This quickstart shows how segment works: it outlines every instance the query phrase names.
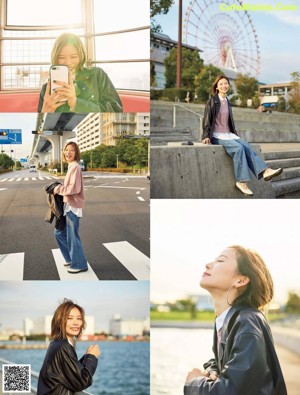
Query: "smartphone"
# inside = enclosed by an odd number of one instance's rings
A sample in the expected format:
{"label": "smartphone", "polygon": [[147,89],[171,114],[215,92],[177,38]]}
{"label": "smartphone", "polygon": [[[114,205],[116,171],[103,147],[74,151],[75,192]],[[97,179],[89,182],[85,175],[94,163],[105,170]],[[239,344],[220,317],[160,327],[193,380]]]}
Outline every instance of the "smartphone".
{"label": "smartphone", "polygon": [[54,89],[58,89],[62,87],[54,82],[54,81],[58,81],[62,82],[69,83],[69,70],[67,66],[65,65],[52,65],[50,68],[50,93],[52,94]]}

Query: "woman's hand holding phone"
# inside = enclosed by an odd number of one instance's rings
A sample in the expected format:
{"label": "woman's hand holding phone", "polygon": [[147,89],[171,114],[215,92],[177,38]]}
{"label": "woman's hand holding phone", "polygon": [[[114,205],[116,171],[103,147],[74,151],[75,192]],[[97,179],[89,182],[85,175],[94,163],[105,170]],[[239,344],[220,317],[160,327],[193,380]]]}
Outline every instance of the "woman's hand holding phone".
{"label": "woman's hand holding phone", "polygon": [[71,111],[75,110],[77,98],[76,97],[75,86],[74,86],[72,73],[69,70],[69,84],[59,81],[55,81],[56,84],[60,86],[60,87],[55,89],[55,93],[56,92],[62,97],[60,98],[65,98],[68,103],[69,106]]}

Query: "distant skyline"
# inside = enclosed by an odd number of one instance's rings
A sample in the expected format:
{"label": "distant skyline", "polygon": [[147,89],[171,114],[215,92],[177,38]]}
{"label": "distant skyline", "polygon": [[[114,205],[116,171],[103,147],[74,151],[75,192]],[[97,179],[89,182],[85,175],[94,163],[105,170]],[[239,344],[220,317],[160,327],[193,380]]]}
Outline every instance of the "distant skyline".
{"label": "distant skyline", "polygon": [[[300,32],[300,3],[294,0],[282,0],[279,4],[299,6],[297,11],[285,11],[281,10],[275,11],[247,11],[251,17],[258,37],[261,59],[261,70],[260,74],[257,78],[260,82],[267,83],[289,82],[291,80],[290,73],[300,70],[299,60],[300,58],[300,47],[298,43]],[[161,15],[154,18],[162,27],[163,33],[169,35],[171,39],[178,41],[178,0],[175,0],[174,4],[170,9],[168,15]],[[194,2],[188,0],[183,0],[183,20],[188,6]],[[267,0],[263,4],[275,6],[279,2]],[[257,1],[251,2],[243,1],[244,4],[259,5],[263,5]],[[240,4],[236,1],[228,0],[223,3],[236,4]],[[232,14],[240,11],[233,11],[226,14]],[[216,0],[217,4],[223,2]]]}
{"label": "distant skyline", "polygon": [[274,281],[275,292],[274,301],[283,303],[287,301],[288,291],[300,292],[300,260],[299,227],[299,203],[297,199],[284,201],[275,199],[257,200],[230,200],[212,199],[160,200],[154,199],[151,203],[151,302],[158,302],[170,301],[183,298],[190,294],[209,294],[198,285],[205,268],[205,264],[214,260],[222,250],[229,246],[238,244],[256,250],[263,258],[268,266]]}
{"label": "distant skyline", "polygon": [[71,299],[85,309],[85,314],[95,316],[95,327],[97,331],[109,329],[109,321],[115,314],[119,314],[123,319],[146,319],[149,315],[149,281],[91,281],[87,284],[82,282],[52,281],[28,281],[18,282],[2,281],[0,289],[0,298],[1,302],[0,311],[0,331],[5,328],[23,329],[23,319],[28,318],[32,319],[49,315],[53,315],[56,308],[65,298]]}

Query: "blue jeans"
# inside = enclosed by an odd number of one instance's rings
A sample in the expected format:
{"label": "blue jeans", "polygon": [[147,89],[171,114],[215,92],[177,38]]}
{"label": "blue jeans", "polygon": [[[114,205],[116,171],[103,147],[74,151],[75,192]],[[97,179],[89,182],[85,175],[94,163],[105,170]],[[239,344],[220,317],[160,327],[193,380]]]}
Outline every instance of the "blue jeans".
{"label": "blue jeans", "polygon": [[234,169],[235,177],[236,181],[240,182],[252,180],[251,179],[249,168],[258,180],[262,177],[264,171],[267,167],[266,163],[261,159],[249,144],[241,139],[224,140],[213,137],[212,136],[211,143],[217,145],[222,145],[227,153],[233,160]]}
{"label": "blue jeans", "polygon": [[82,245],[81,240],[79,236],[79,222],[80,218],[75,215],[72,211],[66,212],[66,226],[64,230],[59,230],[55,229],[54,234],[62,254],[66,262],[71,264],[71,269],[87,269],[87,261],[84,254]]}

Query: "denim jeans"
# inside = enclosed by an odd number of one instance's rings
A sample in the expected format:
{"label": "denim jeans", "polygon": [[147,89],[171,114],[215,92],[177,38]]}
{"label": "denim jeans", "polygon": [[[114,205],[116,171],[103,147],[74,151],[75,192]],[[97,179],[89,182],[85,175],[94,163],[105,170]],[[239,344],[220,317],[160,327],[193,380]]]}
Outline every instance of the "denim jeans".
{"label": "denim jeans", "polygon": [[66,212],[66,226],[64,230],[59,230],[55,229],[54,234],[62,254],[66,262],[71,264],[71,269],[83,269],[87,268],[87,261],[84,254],[82,245],[81,240],[79,236],[79,224],[80,218],[75,215],[72,211]]}
{"label": "denim jeans", "polygon": [[249,181],[251,178],[249,168],[258,180],[262,177],[264,171],[267,167],[266,163],[261,159],[249,144],[241,139],[224,140],[213,137],[211,140],[211,143],[217,145],[222,145],[226,151],[228,155],[230,155],[233,160],[235,178],[237,182]]}

